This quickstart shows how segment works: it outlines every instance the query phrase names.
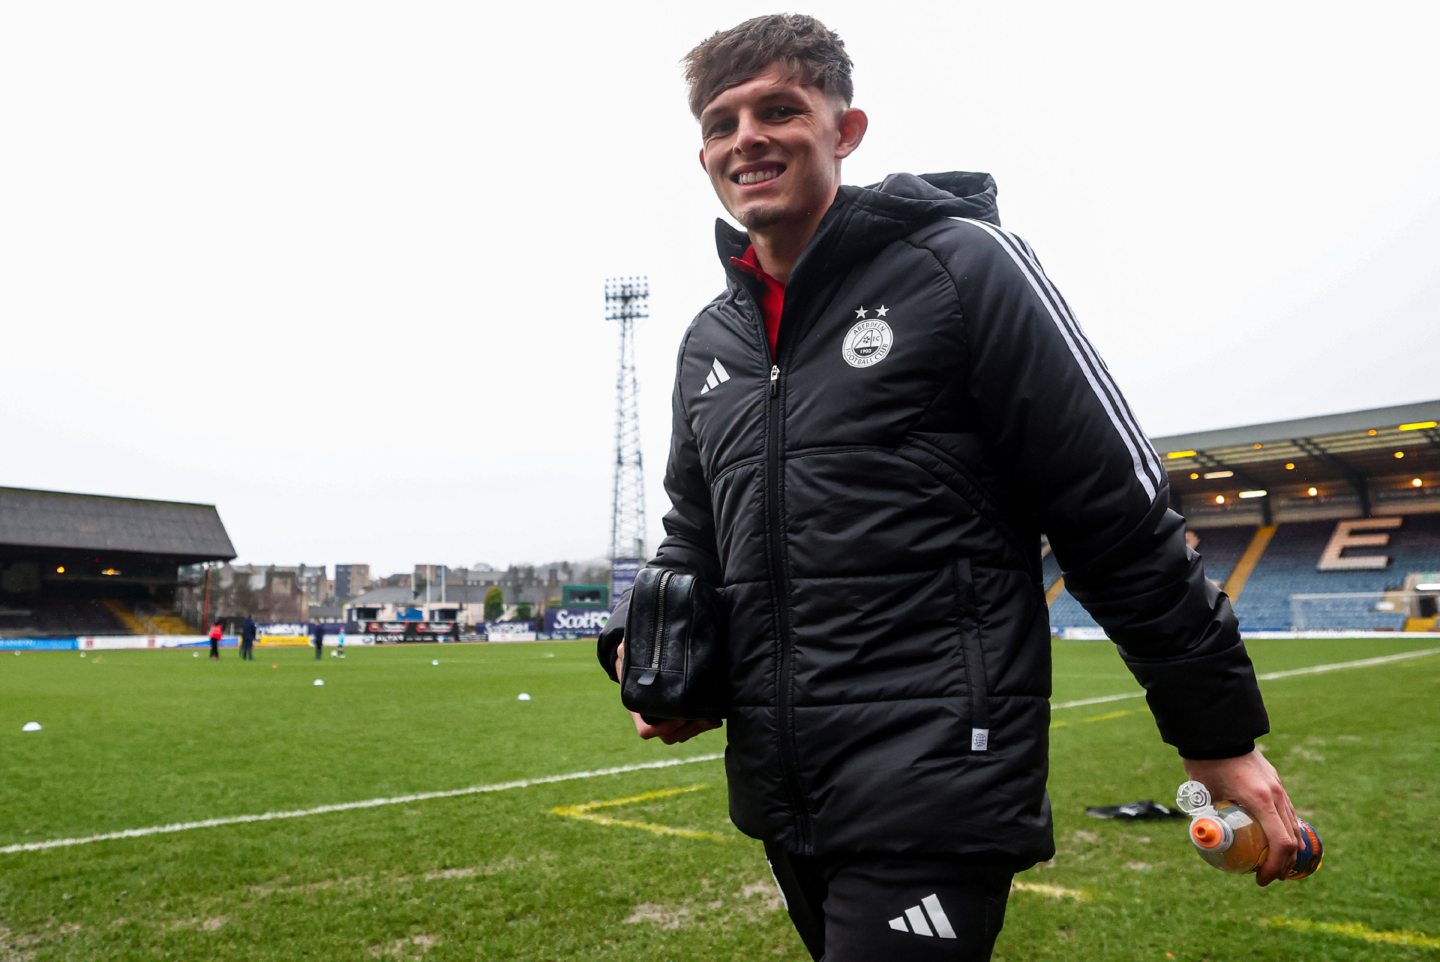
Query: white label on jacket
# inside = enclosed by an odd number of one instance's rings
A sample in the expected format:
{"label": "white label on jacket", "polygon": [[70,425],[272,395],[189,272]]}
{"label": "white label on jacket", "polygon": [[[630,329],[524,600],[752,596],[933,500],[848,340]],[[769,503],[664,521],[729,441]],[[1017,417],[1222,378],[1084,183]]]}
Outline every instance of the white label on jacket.
{"label": "white label on jacket", "polygon": [[971,737],[971,751],[987,751],[988,747],[989,729],[972,728]]}
{"label": "white label on jacket", "polygon": [[865,368],[878,363],[887,356],[893,345],[893,333],[889,325],[881,319],[889,309],[882,306],[876,313],[876,318],[864,320],[869,310],[861,306],[855,315],[863,319],[853,326],[847,334],[842,345],[842,355],[847,364],[857,368]]}

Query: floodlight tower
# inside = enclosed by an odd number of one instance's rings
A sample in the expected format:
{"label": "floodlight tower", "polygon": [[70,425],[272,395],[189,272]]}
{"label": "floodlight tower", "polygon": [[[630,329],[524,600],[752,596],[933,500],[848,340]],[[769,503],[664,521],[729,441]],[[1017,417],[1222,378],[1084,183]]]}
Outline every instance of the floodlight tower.
{"label": "floodlight tower", "polygon": [[648,277],[607,277],[605,288],[606,319],[620,324],[620,348],[616,387],[616,444],[610,557],[612,562],[618,559],[643,559],[647,557],[644,544],[645,518],[642,456],[638,416],[638,385],[635,362],[634,322],[648,317]]}

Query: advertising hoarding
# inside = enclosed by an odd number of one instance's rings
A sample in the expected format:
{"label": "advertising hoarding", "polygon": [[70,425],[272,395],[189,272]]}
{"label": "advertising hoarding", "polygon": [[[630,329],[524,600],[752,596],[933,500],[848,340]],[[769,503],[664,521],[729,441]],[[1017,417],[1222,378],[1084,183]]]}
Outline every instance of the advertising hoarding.
{"label": "advertising hoarding", "polygon": [[633,585],[638,572],[644,565],[643,559],[613,559],[611,567],[611,592],[610,597],[612,605],[616,604]]}
{"label": "advertising hoarding", "polygon": [[561,608],[546,611],[545,632],[555,639],[572,639],[597,636],[607,623],[611,613],[607,610],[594,610]]}

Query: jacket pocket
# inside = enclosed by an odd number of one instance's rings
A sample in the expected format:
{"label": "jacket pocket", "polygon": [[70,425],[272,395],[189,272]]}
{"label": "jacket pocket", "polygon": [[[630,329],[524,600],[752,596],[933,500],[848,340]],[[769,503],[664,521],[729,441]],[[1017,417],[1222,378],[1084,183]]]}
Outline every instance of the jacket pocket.
{"label": "jacket pocket", "polygon": [[1001,536],[1007,540],[1013,548],[1023,553],[1025,543],[998,505],[994,503],[986,487],[957,455],[932,439],[935,435],[912,434],[909,439],[918,452],[927,454],[940,464],[921,462],[901,451],[901,456],[914,461],[948,485],[967,501],[975,511],[989,522]]}
{"label": "jacket pocket", "polygon": [[988,751],[990,720],[988,697],[989,686],[980,641],[980,629],[971,562],[967,558],[959,558],[951,566],[954,583],[955,611],[959,645],[965,668],[965,680],[969,703],[969,716],[971,721],[970,748],[972,752]]}

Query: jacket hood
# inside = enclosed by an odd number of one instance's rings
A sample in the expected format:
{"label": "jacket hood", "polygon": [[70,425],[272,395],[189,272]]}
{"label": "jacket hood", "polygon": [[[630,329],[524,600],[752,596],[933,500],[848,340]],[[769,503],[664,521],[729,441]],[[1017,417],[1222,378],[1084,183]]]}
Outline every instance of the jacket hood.
{"label": "jacket hood", "polygon": [[909,228],[943,217],[961,217],[980,220],[999,225],[996,197],[997,189],[993,178],[988,173],[946,172],[918,175],[904,173],[892,174],[879,183],[862,188],[842,187],[841,192],[850,196],[851,202],[873,211],[876,215],[904,220]]}
{"label": "jacket hood", "polygon": [[[863,187],[843,185],[800,261],[820,261],[830,269],[853,261],[930,222],[944,218],[963,217],[999,225],[995,181],[988,173],[947,172],[918,175],[903,173],[892,174],[879,183]],[[729,269],[729,258],[741,256],[748,245],[748,235],[717,218],[716,229],[717,246],[722,262]]]}

